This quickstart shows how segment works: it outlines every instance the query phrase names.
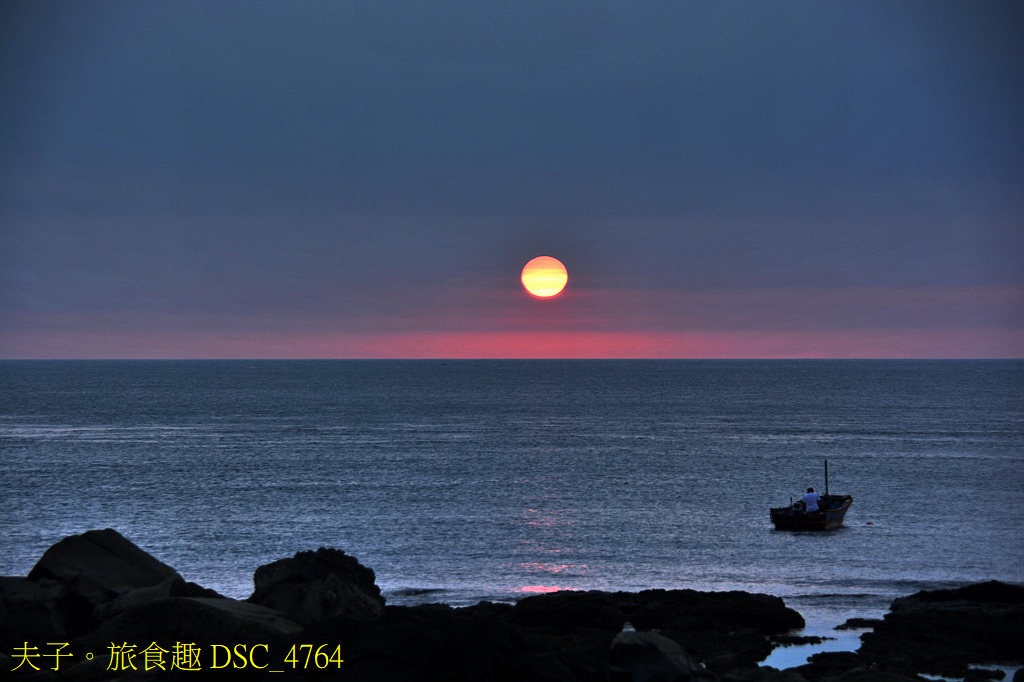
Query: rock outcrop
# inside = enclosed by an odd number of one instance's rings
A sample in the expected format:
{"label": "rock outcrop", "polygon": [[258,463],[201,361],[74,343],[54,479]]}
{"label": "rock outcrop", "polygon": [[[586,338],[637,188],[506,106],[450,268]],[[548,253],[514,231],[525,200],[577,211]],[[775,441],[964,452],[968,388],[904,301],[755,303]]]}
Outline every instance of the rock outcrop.
{"label": "rock outcrop", "polygon": [[46,579],[36,581],[21,577],[0,577],[0,652],[9,653],[12,647],[25,641],[65,641],[67,634],[66,625],[68,618],[67,590],[58,582]]}
{"label": "rock outcrop", "polygon": [[579,592],[567,591],[525,598],[512,606],[484,604],[468,608],[505,621],[520,630],[528,640],[570,651],[609,647],[625,621],[629,621],[639,630],[658,631],[674,640],[697,659],[703,661],[725,655],[731,655],[736,665],[751,665],[764,659],[774,648],[769,636],[805,626],[800,614],[786,606],[781,598],[743,592],[700,592],[692,590],[646,590],[638,593]]}
{"label": "rock outcrop", "polygon": [[692,659],[677,642],[657,632],[644,632],[629,628],[622,631],[613,639],[611,647],[611,664],[628,672],[633,682],[687,682],[704,681],[711,682],[716,679],[701,665]]}
{"label": "rock outcrop", "polygon": [[882,621],[875,624],[874,631],[862,635],[861,655],[871,660],[884,662],[888,666],[918,672],[961,678],[967,675],[969,666],[1000,661],[1024,662],[1024,587],[995,581],[990,581],[952,590],[923,591],[894,601],[889,612]]}
{"label": "rock outcrop", "polygon": [[[190,678],[265,679],[271,669],[277,681],[316,679],[404,682],[431,680],[486,682],[923,682],[917,671],[953,675],[975,682],[998,678],[997,673],[967,666],[993,659],[1024,661],[1024,587],[989,582],[960,590],[925,592],[898,600],[857,652],[830,652],[814,655],[806,666],[782,671],[758,665],[785,632],[803,627],[803,618],[776,597],[742,592],[703,593],[691,590],[648,590],[637,593],[565,592],[530,597],[513,604],[482,603],[458,610],[444,605],[386,606],[372,571],[341,551],[323,548],[261,566],[254,577],[255,591],[251,599],[239,602],[183,580],[178,573],[110,529],[66,538],[49,549],[28,577],[0,578],[0,677],[19,666],[34,679],[101,680],[135,677],[154,680]],[[18,657],[18,647],[51,645],[66,643],[59,671],[33,670]],[[164,653],[163,668],[144,669],[144,649]],[[173,668],[171,658],[192,666],[192,672]]]}
{"label": "rock outcrop", "polygon": [[374,572],[361,564],[354,558],[337,549],[321,548],[315,551],[298,552],[294,557],[279,560],[256,569],[254,576],[255,591],[248,601],[281,611],[300,623],[309,624],[339,615],[355,620],[374,620],[382,614],[385,602],[375,581]]}
{"label": "rock outcrop", "polygon": [[81,534],[66,537],[47,549],[27,577],[32,580],[51,579],[66,585],[87,581],[115,595],[136,589],[156,585],[169,578],[180,577],[174,569],[156,559],[122,536],[116,531],[110,528],[102,530],[91,530]]}

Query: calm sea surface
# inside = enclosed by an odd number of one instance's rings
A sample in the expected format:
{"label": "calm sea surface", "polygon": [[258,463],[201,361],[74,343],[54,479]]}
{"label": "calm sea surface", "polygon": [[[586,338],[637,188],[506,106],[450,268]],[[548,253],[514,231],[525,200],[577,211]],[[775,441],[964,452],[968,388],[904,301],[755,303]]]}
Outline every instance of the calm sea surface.
{"label": "calm sea surface", "polygon": [[[322,545],[342,549],[373,568],[390,604],[441,601],[458,605],[560,589],[636,590],[654,587],[761,591],[781,596],[813,622],[831,627],[854,615],[880,617],[894,596],[988,579],[1024,582],[1024,361],[58,361],[0,362],[0,575],[25,575],[48,546],[69,534],[111,526],[190,579],[233,597],[249,596],[256,566]],[[830,490],[855,495],[845,528],[828,534],[775,532],[767,512],[808,487],[824,488],[824,459],[830,459]]]}

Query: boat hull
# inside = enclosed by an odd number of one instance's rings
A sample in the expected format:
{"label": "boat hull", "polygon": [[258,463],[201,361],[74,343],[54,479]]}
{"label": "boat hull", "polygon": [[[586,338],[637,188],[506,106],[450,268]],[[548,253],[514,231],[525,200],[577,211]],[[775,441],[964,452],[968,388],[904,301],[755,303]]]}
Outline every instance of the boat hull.
{"label": "boat hull", "polygon": [[770,519],[777,530],[832,530],[843,526],[846,514],[853,500],[852,495],[831,495],[828,501],[828,507],[825,511],[821,511],[808,513],[795,509],[793,505],[786,507],[770,508]]}

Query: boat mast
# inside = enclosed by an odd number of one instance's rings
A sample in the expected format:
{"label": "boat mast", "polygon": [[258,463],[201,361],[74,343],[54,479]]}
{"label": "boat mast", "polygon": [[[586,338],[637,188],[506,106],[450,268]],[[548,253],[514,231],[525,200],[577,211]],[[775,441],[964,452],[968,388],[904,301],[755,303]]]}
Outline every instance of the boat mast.
{"label": "boat mast", "polygon": [[826,496],[830,495],[829,494],[828,470],[828,461],[826,458],[825,463],[825,488]]}

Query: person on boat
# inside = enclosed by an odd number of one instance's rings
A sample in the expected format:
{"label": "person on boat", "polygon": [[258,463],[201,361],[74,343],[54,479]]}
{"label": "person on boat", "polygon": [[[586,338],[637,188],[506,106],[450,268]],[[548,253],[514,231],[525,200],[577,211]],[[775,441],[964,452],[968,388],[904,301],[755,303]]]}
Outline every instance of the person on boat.
{"label": "person on boat", "polygon": [[807,494],[804,495],[802,499],[804,503],[806,512],[815,512],[819,511],[818,503],[821,499],[821,496],[815,492],[813,487],[809,487],[807,490]]}

